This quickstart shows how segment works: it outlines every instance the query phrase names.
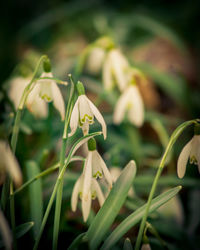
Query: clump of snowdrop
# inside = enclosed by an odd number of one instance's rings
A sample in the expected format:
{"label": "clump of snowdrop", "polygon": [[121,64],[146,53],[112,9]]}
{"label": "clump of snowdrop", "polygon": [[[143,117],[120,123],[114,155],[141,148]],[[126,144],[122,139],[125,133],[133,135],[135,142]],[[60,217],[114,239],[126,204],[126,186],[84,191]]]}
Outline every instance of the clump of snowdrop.
{"label": "clump of snowdrop", "polygon": [[113,120],[115,124],[120,124],[123,120],[124,118],[127,113],[127,117],[130,122],[138,127],[142,126],[142,125],[144,121],[144,108],[143,101],[138,88],[137,85],[135,78],[137,75],[137,77],[141,75],[138,74],[138,70],[135,71],[135,69],[130,69],[127,79],[128,79],[128,85],[127,87],[121,95],[118,100],[115,107],[114,111]]}
{"label": "clump of snowdrop", "polygon": [[103,205],[105,198],[98,183],[97,178],[101,178],[104,176],[111,189],[112,185],[112,178],[108,169],[107,168],[105,163],[99,154],[96,149],[96,142],[94,138],[91,138],[88,142],[88,154],[86,158],[82,175],[79,178],[76,182],[74,187],[73,189],[71,201],[72,211],[76,211],[78,199],[79,195],[82,201],[82,209],[83,217],[84,221],[86,221],[89,215],[91,207],[91,201],[97,197],[100,205],[101,206]]}
{"label": "clump of snowdrop", "polygon": [[188,142],[182,150],[179,156],[177,166],[177,173],[179,178],[183,178],[185,174],[188,160],[189,160],[190,164],[194,164],[198,166],[199,171],[200,173],[200,125],[196,123],[194,131],[194,135],[192,139]]}
{"label": "clump of snowdrop", "polygon": [[20,186],[22,183],[22,174],[19,165],[8,144],[4,141],[0,140],[0,154],[1,158],[0,165],[0,183],[3,182],[4,178],[5,178],[6,172],[8,173],[16,186]]}
{"label": "clump of snowdrop", "polygon": [[107,131],[106,124],[103,117],[99,111],[96,107],[88,98],[85,94],[85,90],[83,84],[79,81],[77,84],[78,98],[73,108],[70,121],[70,125],[71,131],[69,135],[70,136],[71,136],[75,133],[78,126],[81,127],[84,135],[87,135],[89,131],[89,125],[93,124],[94,122],[94,117],[96,117],[96,118],[101,125],[102,126],[102,130],[104,137],[105,140],[106,138]]}

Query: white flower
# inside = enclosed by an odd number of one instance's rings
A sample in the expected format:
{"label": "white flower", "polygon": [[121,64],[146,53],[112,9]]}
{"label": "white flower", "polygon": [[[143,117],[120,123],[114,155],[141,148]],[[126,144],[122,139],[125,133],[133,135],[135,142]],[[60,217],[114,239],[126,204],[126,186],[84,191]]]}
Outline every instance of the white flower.
{"label": "white flower", "polygon": [[88,156],[88,158],[91,157],[92,172],[92,176],[95,178],[102,178],[104,175],[105,179],[109,185],[110,189],[112,188],[112,177],[105,163],[102,158],[97,151],[98,150],[92,150],[94,151],[89,151]]}
{"label": "white flower", "polygon": [[105,55],[105,51],[104,49],[99,47],[95,47],[95,49],[94,47],[88,56],[86,66],[87,71],[90,73],[94,74],[98,74],[100,72],[103,62]]}
{"label": "white flower", "polygon": [[[47,117],[48,113],[48,108],[46,102],[43,101],[39,96],[35,87],[29,94],[27,99],[26,101],[26,105],[30,112],[32,112],[36,117],[45,118]],[[13,102],[16,110],[17,109],[18,109],[21,98],[25,88],[29,83],[31,80],[31,78],[16,77],[11,80],[11,84],[9,92],[9,94],[8,94],[10,98]]]}
{"label": "white flower", "polygon": [[122,91],[126,88],[127,84],[127,70],[129,67],[128,61],[126,59],[118,49],[113,49],[109,51],[105,59],[105,61],[103,65],[103,80],[104,88],[109,91],[110,90],[112,89],[116,82],[119,88],[121,92]]}
{"label": "white flower", "polygon": [[188,161],[188,159],[190,159],[190,163],[192,164],[198,165],[199,173],[200,171],[200,135],[194,135],[192,139],[188,142],[182,150],[179,156],[177,166],[177,173],[179,178],[183,178],[185,174],[186,170],[186,166]]}
{"label": "white flower", "polygon": [[72,136],[75,132],[78,126],[78,125],[82,128],[83,132],[84,135],[88,134],[89,129],[89,125],[94,123],[94,115],[98,121],[101,125],[102,126],[102,130],[104,137],[105,140],[106,138],[106,132],[107,132],[106,128],[106,124],[103,117],[99,111],[95,106],[86,96],[86,95],[83,94],[79,96],[73,108],[73,110],[71,116],[70,124],[71,132],[68,136]]}
{"label": "white flower", "polygon": [[141,250],[151,250],[150,244],[146,243],[144,243],[141,248]]}
{"label": "white flower", "polygon": [[14,182],[16,186],[20,186],[22,182],[22,176],[20,168],[17,161],[15,157],[11,151],[9,145],[5,144],[7,143],[3,141],[0,141],[0,155],[1,159],[0,164],[0,180],[3,176],[4,177],[5,172],[8,172],[10,176]]}
{"label": "white flower", "polygon": [[100,205],[101,207],[103,204],[105,199],[100,187],[96,179],[92,178],[91,158],[88,157],[86,161],[83,173],[76,182],[74,187],[73,189],[71,201],[72,211],[76,211],[78,199],[79,195],[82,201],[82,209],[83,217],[84,221],[86,221],[89,215],[91,207],[91,201],[97,197]]}
{"label": "white flower", "polygon": [[142,126],[142,125],[144,121],[144,111],[143,102],[140,94],[138,89],[136,85],[130,84],[128,88],[124,91],[117,102],[115,107],[113,119],[115,124],[120,124],[124,118],[126,112],[127,110],[128,119],[129,121],[139,127]]}
{"label": "white flower", "polygon": [[[43,79],[39,80],[33,90],[36,89],[36,93],[38,93],[41,98],[47,102],[49,102],[53,101],[53,103],[54,107],[58,110],[61,116],[61,119],[64,120],[65,114],[65,107],[63,98],[60,90],[55,81],[50,79]],[[52,78],[53,76],[51,72],[43,72],[41,76],[42,77],[48,77]]]}

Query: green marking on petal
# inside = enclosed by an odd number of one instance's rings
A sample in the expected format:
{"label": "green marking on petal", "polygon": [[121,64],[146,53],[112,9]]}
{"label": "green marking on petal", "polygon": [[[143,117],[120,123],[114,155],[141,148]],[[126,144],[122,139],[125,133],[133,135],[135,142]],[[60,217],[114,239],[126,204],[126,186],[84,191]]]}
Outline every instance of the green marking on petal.
{"label": "green marking on petal", "polygon": [[198,165],[198,162],[195,156],[194,155],[190,157],[190,164],[193,164]]}
{"label": "green marking on petal", "polygon": [[85,114],[83,118],[81,119],[79,119],[79,126],[82,127],[86,121],[86,117],[89,124],[93,124],[94,122],[93,117],[88,115],[89,114]]}
{"label": "green marking on petal", "polygon": [[102,178],[103,177],[102,173],[98,171],[94,174],[93,175],[94,178],[99,178],[97,177]]}
{"label": "green marking on petal", "polygon": [[44,100],[49,102],[52,101],[51,97],[45,94],[41,96],[42,100],[43,98]]}
{"label": "green marking on petal", "polygon": [[91,195],[91,197],[93,200],[96,199],[96,191],[93,191]]}

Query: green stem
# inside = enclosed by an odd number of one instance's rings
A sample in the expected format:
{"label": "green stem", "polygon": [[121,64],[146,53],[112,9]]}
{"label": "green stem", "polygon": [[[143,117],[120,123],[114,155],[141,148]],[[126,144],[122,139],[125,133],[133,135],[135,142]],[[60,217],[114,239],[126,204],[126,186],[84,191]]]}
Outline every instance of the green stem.
{"label": "green stem", "polygon": [[[22,112],[27,98],[29,93],[31,90],[32,84],[37,73],[39,68],[40,64],[47,56],[42,56],[39,61],[37,65],[33,74],[32,80],[30,82],[24,90],[23,94],[21,98],[19,106],[17,111],[15,120],[13,128],[13,131],[11,139],[11,147],[14,155],[16,151],[17,140],[18,140],[19,129],[21,118]],[[10,213],[11,221],[13,236],[13,241],[14,247],[16,250],[17,243],[16,245],[15,228],[15,205],[13,191],[13,183],[11,179],[10,181]]]}
{"label": "green stem", "polygon": [[[44,176],[50,173],[59,168],[59,163],[56,164],[50,167],[46,170],[45,170],[28,181],[21,186],[16,190],[14,191],[13,195],[15,195],[22,191],[25,188],[35,181]],[[70,162],[80,160],[78,161],[82,161],[86,160],[84,158],[80,156],[75,156],[77,157],[72,157],[72,160],[71,158]],[[65,163],[66,165],[66,160]]]}
{"label": "green stem", "polygon": [[60,172],[55,185],[50,199],[44,216],[43,219],[39,233],[36,239],[36,241],[33,250],[36,250],[37,248],[41,237],[50,211],[56,194],[58,187],[61,181],[64,176],[65,171],[70,161],[70,160],[75,152],[74,150],[75,150],[77,146],[82,140],[86,138],[90,138],[94,136],[100,135],[102,133],[100,132],[94,132],[96,133],[92,133],[81,138],[73,145],[68,155],[65,163],[61,171]]}
{"label": "green stem", "polygon": [[[65,123],[63,133],[62,145],[60,157],[60,162],[59,173],[61,172],[64,166],[66,150],[67,144],[68,134],[68,128],[70,120],[73,104],[72,102],[74,93],[74,83],[72,79],[71,75],[69,75],[71,83],[71,86],[69,99],[66,112]],[[62,202],[63,184],[63,179],[64,175],[63,175],[58,186],[58,189],[56,199],[56,204],[54,220],[53,239],[53,249],[55,250],[57,249],[58,237],[60,221],[61,207]]]}
{"label": "green stem", "polygon": [[139,231],[135,247],[135,250],[139,250],[141,243],[143,235],[144,230],[146,223],[149,211],[150,206],[158,183],[159,178],[165,165],[166,159],[168,154],[171,150],[174,144],[178,138],[185,128],[193,124],[197,123],[197,121],[196,120],[193,120],[185,122],[178,127],[172,134],[170,138],[169,142],[162,158],[158,169],[153,183],[152,186],[148,199],[147,204],[144,215],[142,221],[140,225]]}

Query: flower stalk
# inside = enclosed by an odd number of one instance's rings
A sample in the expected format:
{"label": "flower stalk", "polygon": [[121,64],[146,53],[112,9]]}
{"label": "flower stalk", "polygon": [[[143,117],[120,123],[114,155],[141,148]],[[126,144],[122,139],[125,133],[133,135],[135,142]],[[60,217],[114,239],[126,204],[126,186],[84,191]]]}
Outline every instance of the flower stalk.
{"label": "flower stalk", "polygon": [[[62,146],[60,155],[60,159],[59,174],[62,170],[65,162],[65,158],[67,142],[68,135],[67,133],[70,119],[72,110],[73,102],[72,103],[74,92],[74,83],[72,78],[70,74],[69,76],[71,84],[71,86],[70,95],[68,103],[67,108],[65,119],[63,135],[62,140]],[[56,199],[56,204],[54,220],[53,239],[53,249],[55,250],[57,249],[58,237],[60,221],[61,205],[62,201],[63,183],[63,175],[58,185],[58,189]]]}
{"label": "flower stalk", "polygon": [[152,185],[150,193],[148,199],[147,204],[143,218],[140,225],[138,236],[136,241],[135,250],[139,250],[140,248],[141,243],[148,215],[151,203],[152,200],[158,183],[159,178],[165,165],[166,160],[168,155],[172,148],[174,144],[178,138],[182,133],[184,129],[193,124],[197,124],[198,123],[197,120],[192,120],[182,123],[179,127],[178,126],[172,134],[170,138],[169,142],[165,151],[162,158],[155,177]]}

